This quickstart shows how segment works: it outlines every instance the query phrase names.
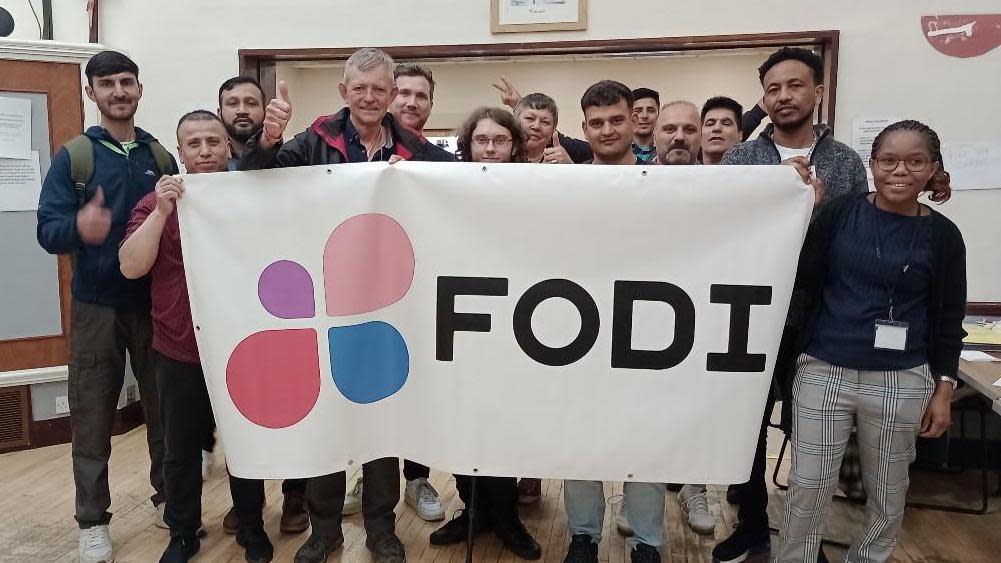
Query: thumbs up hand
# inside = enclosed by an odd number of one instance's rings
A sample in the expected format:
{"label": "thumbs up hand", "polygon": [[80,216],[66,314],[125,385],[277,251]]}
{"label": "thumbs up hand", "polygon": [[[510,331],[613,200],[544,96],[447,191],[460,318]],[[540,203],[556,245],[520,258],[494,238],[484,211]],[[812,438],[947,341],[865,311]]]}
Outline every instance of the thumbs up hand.
{"label": "thumbs up hand", "polygon": [[270,148],[279,143],[282,139],[292,114],[292,106],[285,81],[279,81],[277,97],[271,100],[265,111],[265,118],[259,146],[266,149]]}
{"label": "thumbs up hand", "polygon": [[547,148],[544,150],[542,163],[552,163],[569,164],[573,162],[566,150],[561,145],[558,132],[554,131],[552,138],[552,147]]}
{"label": "thumbs up hand", "polygon": [[111,211],[106,207],[102,188],[98,187],[95,196],[88,201],[77,213],[77,230],[84,244],[95,246],[103,244],[107,237],[111,226]]}

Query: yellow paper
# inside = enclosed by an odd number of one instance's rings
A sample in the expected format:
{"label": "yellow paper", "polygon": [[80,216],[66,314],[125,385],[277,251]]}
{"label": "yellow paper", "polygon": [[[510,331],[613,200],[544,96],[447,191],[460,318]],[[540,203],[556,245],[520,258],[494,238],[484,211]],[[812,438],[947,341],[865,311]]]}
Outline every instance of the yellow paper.
{"label": "yellow paper", "polygon": [[971,344],[996,344],[1001,345],[1001,329],[986,327],[978,324],[964,323],[963,328],[967,331],[968,335],[964,339],[964,343]]}

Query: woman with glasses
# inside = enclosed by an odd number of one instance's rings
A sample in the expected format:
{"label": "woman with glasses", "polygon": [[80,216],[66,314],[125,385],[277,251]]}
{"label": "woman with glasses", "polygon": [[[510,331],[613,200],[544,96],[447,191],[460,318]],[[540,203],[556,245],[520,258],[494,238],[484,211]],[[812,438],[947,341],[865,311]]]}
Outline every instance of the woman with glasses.
{"label": "woman with glasses", "polygon": [[[541,556],[541,547],[523,526],[517,511],[518,492],[515,477],[474,477],[456,474],[456,488],[466,508],[458,512],[454,518],[430,535],[430,544],[435,545],[446,545],[458,543],[466,540],[471,525],[475,535],[492,529],[506,548],[522,559],[536,560]],[[461,160],[465,162],[492,163],[525,162],[524,143],[521,128],[518,121],[507,110],[491,107],[483,107],[474,111],[467,119],[458,132]],[[475,503],[472,497],[474,482],[476,487]]]}
{"label": "woman with glasses", "polygon": [[801,255],[794,298],[805,301],[799,344],[800,355],[792,395],[792,463],[785,503],[779,562],[816,561],[826,512],[838,481],[838,471],[852,427],[857,424],[864,486],[869,496],[864,527],[846,554],[845,562],[890,561],[904,513],[909,464],[914,460],[916,436],[939,437],[950,427],[950,407],[964,331],[962,327],[966,301],[965,247],[961,233],[951,221],[917,200],[924,192],[937,204],[950,198],[949,174],[944,170],[938,135],[923,123],[907,120],[890,125],[875,138],[870,161],[876,192],[863,195],[846,195],[825,206],[811,226]]}

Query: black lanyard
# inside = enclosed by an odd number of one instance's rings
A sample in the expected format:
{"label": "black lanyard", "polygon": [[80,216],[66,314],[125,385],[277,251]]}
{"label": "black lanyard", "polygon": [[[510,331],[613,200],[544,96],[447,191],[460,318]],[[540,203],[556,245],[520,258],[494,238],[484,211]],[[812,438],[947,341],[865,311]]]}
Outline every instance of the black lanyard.
{"label": "black lanyard", "polygon": [[[920,229],[920,223],[915,223],[911,239],[903,267],[896,275],[892,286],[889,284],[883,269],[880,269],[883,285],[888,293],[889,299],[889,309],[888,313],[890,322],[894,322],[893,315],[895,292],[903,275],[909,270],[912,257]],[[874,213],[875,232],[876,238],[875,254],[877,261],[882,261],[882,243],[880,219],[880,215],[881,211],[876,204],[876,198],[879,195],[874,195],[872,204]],[[919,203],[915,217],[920,217],[921,206]]]}

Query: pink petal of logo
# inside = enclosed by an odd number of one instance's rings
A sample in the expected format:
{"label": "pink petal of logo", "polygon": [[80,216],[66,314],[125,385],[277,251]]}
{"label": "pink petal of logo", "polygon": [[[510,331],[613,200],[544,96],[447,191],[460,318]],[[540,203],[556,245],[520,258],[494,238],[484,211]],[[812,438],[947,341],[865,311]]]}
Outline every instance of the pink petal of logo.
{"label": "pink petal of logo", "polygon": [[413,281],[415,263],[413,246],[404,228],[391,217],[380,214],[366,214],[353,217],[340,224],[330,236],[324,249],[323,264],[327,315],[332,316],[345,316],[375,311],[399,301],[408,291]]}

